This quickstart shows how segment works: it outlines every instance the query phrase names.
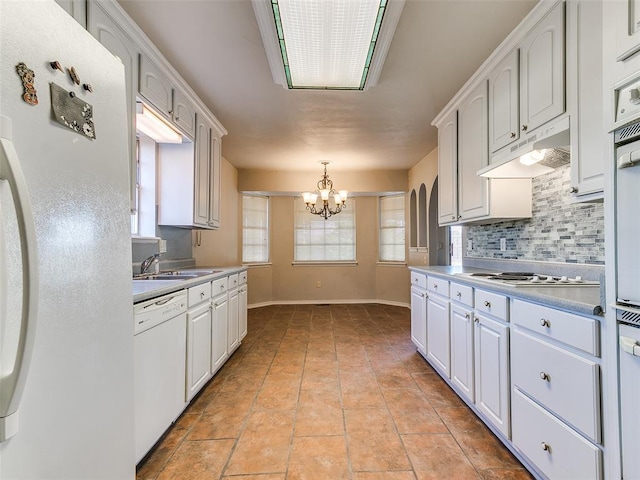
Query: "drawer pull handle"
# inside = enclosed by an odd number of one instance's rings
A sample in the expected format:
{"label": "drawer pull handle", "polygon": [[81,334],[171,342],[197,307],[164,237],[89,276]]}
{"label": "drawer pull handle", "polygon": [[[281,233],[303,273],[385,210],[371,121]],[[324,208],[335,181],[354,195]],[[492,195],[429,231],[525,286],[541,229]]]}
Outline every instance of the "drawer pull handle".
{"label": "drawer pull handle", "polygon": [[489,301],[485,301],[484,304],[485,307],[489,308],[491,307],[491,303]]}
{"label": "drawer pull handle", "polygon": [[540,372],[540,378],[545,381],[550,381],[550,377],[547,373],[543,372]]}
{"label": "drawer pull handle", "polygon": [[541,318],[540,322],[540,326],[549,328],[550,327],[550,323],[547,319]]}
{"label": "drawer pull handle", "polygon": [[461,297],[461,293],[459,290],[456,294],[457,297]]}
{"label": "drawer pull handle", "polygon": [[545,442],[541,442],[541,447],[543,451],[547,451],[547,452],[551,453],[551,446]]}

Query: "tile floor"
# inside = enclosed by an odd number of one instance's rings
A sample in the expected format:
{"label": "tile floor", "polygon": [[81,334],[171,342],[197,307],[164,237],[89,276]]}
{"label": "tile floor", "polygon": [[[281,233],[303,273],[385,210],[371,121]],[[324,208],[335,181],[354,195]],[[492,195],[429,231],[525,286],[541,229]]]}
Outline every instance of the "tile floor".
{"label": "tile floor", "polygon": [[249,310],[249,332],[242,345],[196,398],[138,469],[137,480],[196,479],[275,480],[298,479],[338,480],[507,479],[516,480],[532,478],[522,466],[448,387],[416,351],[410,339],[410,316],[407,308],[368,304],[321,306],[274,306]]}

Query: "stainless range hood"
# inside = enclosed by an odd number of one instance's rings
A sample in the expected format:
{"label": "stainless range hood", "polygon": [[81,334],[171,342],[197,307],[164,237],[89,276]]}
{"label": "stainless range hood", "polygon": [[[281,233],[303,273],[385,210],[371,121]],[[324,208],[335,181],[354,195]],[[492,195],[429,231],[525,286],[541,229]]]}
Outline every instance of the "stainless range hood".
{"label": "stainless range hood", "polygon": [[544,125],[529,133],[522,136],[520,140],[511,145],[504,148],[492,156],[490,165],[478,171],[476,175],[488,178],[533,178],[543,174],[551,172],[553,168],[540,163],[528,165],[521,163],[520,158],[525,155],[535,151],[539,151],[544,149],[563,148],[568,150],[570,145],[569,116],[565,115],[559,119]]}

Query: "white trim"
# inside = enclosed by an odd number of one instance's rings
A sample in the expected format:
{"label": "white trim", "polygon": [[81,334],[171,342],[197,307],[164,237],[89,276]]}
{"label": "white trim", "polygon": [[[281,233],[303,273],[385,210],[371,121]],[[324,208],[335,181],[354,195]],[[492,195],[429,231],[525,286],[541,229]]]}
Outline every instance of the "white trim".
{"label": "white trim", "polygon": [[248,305],[247,309],[251,309],[269,306],[280,305],[312,305],[316,304],[329,305],[358,304],[376,304],[402,307],[410,309],[410,303],[399,302],[387,300],[375,299],[364,300],[360,299],[349,299],[345,300],[293,300],[271,301],[252,304]]}
{"label": "white trim", "polygon": [[271,262],[260,262],[252,263],[246,262],[241,265],[250,269],[255,268],[261,268],[273,266]]}
{"label": "white trim", "polygon": [[131,236],[131,239],[132,243],[152,243],[157,242],[162,239],[159,237],[154,237],[136,236]]}
{"label": "white trim", "polygon": [[399,262],[383,261],[379,261],[375,263],[377,266],[390,267],[407,267],[407,262]]}

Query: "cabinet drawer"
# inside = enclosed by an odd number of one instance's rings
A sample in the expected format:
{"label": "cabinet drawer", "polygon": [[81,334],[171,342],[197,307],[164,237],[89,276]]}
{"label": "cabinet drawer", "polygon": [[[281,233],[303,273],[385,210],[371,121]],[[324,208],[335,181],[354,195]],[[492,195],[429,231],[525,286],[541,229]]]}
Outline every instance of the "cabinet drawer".
{"label": "cabinet drawer", "polygon": [[596,363],[564,350],[515,328],[511,341],[512,383],[554,413],[561,417],[586,435],[596,443],[600,443],[600,410],[599,367]]}
{"label": "cabinet drawer", "polygon": [[435,277],[428,276],[427,279],[427,287],[428,291],[432,292],[437,293],[446,297],[450,296],[449,295],[449,281]]}
{"label": "cabinet drawer", "polygon": [[451,282],[450,285],[450,299],[468,306],[473,307],[473,289],[472,287]]}
{"label": "cabinet drawer", "polygon": [[228,276],[228,286],[229,290],[237,288],[239,284],[239,275],[237,274],[233,274]]}
{"label": "cabinet drawer", "polygon": [[567,344],[591,354],[599,357],[599,321],[546,307],[517,300],[513,300],[512,322],[542,335]]}
{"label": "cabinet drawer", "polygon": [[486,313],[504,321],[508,321],[508,306],[507,297],[497,294],[478,289],[475,289],[475,309],[480,312]]}
{"label": "cabinet drawer", "polygon": [[188,302],[189,308],[200,303],[207,301],[211,298],[212,291],[210,281],[190,288],[188,290]]}
{"label": "cabinet drawer", "polygon": [[427,276],[424,274],[418,273],[412,270],[411,275],[411,285],[419,287],[425,289],[427,288]]}
{"label": "cabinet drawer", "polygon": [[215,280],[212,283],[212,294],[214,297],[228,290],[228,279],[227,277],[223,277]]}
{"label": "cabinet drawer", "polygon": [[247,283],[248,274],[247,270],[243,271],[238,274],[239,276],[239,282],[241,285]]}
{"label": "cabinet drawer", "polygon": [[565,425],[521,393],[518,389],[514,389],[514,394],[512,398],[512,420],[513,444],[520,451],[546,476],[551,479],[602,479],[602,464],[601,451],[597,447]]}

